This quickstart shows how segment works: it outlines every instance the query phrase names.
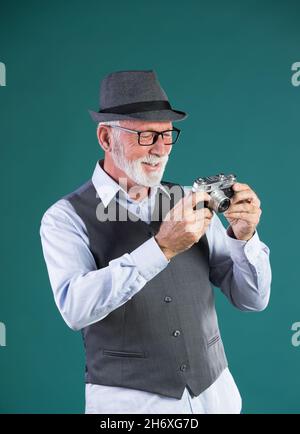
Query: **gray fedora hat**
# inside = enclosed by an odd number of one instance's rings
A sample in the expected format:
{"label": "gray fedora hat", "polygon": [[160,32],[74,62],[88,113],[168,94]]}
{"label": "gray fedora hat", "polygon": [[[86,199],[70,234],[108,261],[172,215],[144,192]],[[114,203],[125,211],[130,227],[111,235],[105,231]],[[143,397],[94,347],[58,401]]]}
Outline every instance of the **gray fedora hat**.
{"label": "gray fedora hat", "polygon": [[100,90],[100,110],[96,112],[89,110],[90,114],[93,120],[97,122],[101,122],[119,120],[132,120],[165,121],[178,121],[186,118],[187,114],[181,111],[175,110],[171,107],[166,94],[159,82],[155,71],[151,70],[133,70],[129,71],[122,71],[114,72],[108,75],[102,80]]}

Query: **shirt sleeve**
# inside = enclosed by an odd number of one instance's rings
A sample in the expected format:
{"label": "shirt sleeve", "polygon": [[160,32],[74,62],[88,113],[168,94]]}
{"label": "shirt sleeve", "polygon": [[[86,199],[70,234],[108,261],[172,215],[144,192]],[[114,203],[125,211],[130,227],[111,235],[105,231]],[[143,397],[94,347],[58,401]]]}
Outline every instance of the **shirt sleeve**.
{"label": "shirt sleeve", "polygon": [[144,287],[146,283],[165,268],[169,262],[157,244],[153,237],[145,242],[135,250],[109,262],[108,266],[98,270],[94,258],[89,248],[89,241],[84,223],[67,200],[61,199],[46,211],[41,222],[40,233],[43,252],[56,304],[67,325],[76,331],[104,318],[112,311],[125,303]]}
{"label": "shirt sleeve", "polygon": [[271,270],[269,258],[270,250],[259,238],[257,231],[250,240],[246,241],[238,240],[230,236],[230,226],[226,230],[218,216],[214,213],[207,235],[210,251],[210,279],[213,284],[220,288],[234,306],[241,310],[254,311],[259,311],[265,309],[269,302],[271,282]]}

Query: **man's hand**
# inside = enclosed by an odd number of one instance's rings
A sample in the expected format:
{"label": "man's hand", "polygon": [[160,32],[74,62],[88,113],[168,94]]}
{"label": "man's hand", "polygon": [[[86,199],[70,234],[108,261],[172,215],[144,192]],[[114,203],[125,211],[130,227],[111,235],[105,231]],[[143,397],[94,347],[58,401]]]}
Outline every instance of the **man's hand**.
{"label": "man's hand", "polygon": [[210,201],[210,196],[204,192],[189,192],[185,197],[178,201],[174,207],[169,211],[161,225],[158,233],[156,234],[155,239],[165,255],[169,260],[176,255],[188,249],[202,237],[210,224],[213,212],[207,208],[201,208],[197,210],[193,209],[198,202]]}
{"label": "man's hand", "polygon": [[224,214],[227,220],[230,224],[234,235],[237,239],[248,241],[254,234],[257,226],[259,222],[262,211],[260,207],[260,201],[255,193],[247,184],[235,183],[232,187],[235,193],[231,200],[231,204],[227,211]]}

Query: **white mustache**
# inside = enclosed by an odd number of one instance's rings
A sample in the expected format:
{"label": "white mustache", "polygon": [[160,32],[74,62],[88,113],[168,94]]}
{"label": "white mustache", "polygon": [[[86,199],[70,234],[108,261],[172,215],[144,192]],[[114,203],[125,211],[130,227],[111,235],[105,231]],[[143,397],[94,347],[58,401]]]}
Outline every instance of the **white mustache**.
{"label": "white mustache", "polygon": [[137,162],[144,163],[156,164],[159,163],[165,164],[166,163],[168,159],[168,155],[161,157],[157,157],[153,155],[150,155],[146,157],[142,157],[142,158],[137,160]]}

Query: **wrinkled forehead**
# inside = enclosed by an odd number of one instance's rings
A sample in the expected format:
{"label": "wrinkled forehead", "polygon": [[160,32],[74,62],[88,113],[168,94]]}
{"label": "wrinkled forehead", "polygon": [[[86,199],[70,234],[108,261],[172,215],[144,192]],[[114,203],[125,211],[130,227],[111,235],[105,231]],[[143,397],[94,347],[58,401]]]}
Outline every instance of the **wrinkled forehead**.
{"label": "wrinkled forehead", "polygon": [[170,121],[150,121],[130,120],[124,120],[120,121],[120,126],[122,126],[126,128],[145,131],[145,130],[162,131],[173,128],[172,127],[172,122]]}

